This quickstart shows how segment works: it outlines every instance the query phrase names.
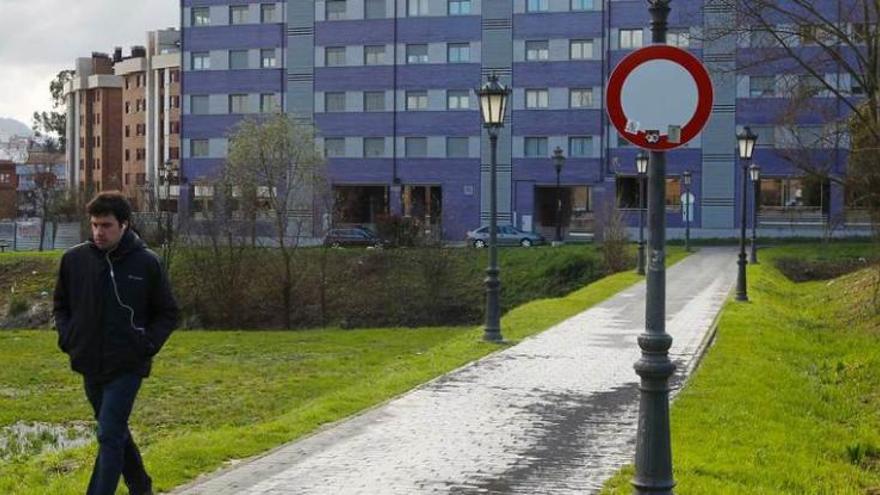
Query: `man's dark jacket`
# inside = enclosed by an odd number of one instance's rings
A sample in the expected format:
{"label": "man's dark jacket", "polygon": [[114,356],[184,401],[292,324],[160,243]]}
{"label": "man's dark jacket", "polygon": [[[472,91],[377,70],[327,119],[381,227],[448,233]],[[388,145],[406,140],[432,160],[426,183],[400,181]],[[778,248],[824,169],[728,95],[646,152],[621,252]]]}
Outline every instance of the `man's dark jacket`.
{"label": "man's dark jacket", "polygon": [[[149,375],[153,356],[158,353],[177,325],[179,312],[169,281],[158,256],[147,248],[144,242],[134,233],[127,229],[116,248],[105,252],[90,241],[71,248],[63,255],[54,294],[54,311],[59,347],[69,355],[72,370],[96,379],[111,379],[123,372],[135,372],[144,377]],[[111,277],[110,262],[112,264],[118,298]],[[134,310],[133,325],[131,312],[120,303]]]}

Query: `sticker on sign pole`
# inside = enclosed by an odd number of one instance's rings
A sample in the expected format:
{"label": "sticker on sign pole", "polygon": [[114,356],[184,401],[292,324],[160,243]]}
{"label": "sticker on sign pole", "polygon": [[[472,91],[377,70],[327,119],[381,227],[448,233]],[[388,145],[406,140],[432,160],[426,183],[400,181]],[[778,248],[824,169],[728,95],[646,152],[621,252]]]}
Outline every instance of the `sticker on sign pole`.
{"label": "sticker on sign pole", "polygon": [[687,143],[699,134],[711,115],[714,94],[710,76],[701,61],[687,51],[669,45],[652,45],[635,51],[623,59],[614,70],[609,79],[606,100],[609,118],[617,130],[626,140],[639,147],[657,151],[673,149]]}

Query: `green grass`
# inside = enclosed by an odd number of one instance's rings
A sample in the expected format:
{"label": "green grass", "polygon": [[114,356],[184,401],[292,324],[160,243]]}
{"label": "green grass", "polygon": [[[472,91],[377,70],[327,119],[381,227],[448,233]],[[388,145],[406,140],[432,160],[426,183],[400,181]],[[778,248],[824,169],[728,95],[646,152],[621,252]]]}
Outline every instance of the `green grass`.
{"label": "green grass", "polygon": [[[409,328],[280,332],[216,332],[194,331],[176,333],[157,360],[152,377],[145,382],[130,423],[158,489],[166,490],[220,467],[227,461],[252,456],[387,400],[444,373],[498,350],[498,346],[481,342],[479,327]],[[22,420],[64,425],[91,417],[77,376],[69,371],[64,356],[56,350],[53,332],[19,331],[0,334],[0,428]],[[76,494],[84,491],[94,452],[93,445],[0,463],[0,494]],[[626,272],[607,277],[561,298],[532,301],[507,313],[502,320],[503,336],[513,344],[580,312],[642,279],[632,272]],[[673,263],[686,256],[681,249],[671,250],[668,262]]]}
{"label": "green grass", "polygon": [[[690,382],[677,398],[672,409],[672,437],[677,494],[866,494],[880,491],[880,315],[873,306],[873,284],[879,272],[873,267],[830,281],[792,283],[773,266],[774,259],[793,258],[828,260],[870,254],[872,245],[829,245],[777,247],[760,253],[761,265],[749,266],[749,303],[728,302],[723,312],[716,341]],[[603,493],[630,494],[631,466],[610,481]]]}

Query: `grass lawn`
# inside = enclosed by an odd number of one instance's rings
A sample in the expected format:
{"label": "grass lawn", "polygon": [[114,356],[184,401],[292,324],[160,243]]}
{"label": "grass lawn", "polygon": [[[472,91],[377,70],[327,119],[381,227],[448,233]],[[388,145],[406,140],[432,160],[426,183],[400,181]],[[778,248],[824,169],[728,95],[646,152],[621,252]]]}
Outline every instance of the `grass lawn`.
{"label": "grass lawn", "polygon": [[[156,362],[153,377],[146,381],[131,421],[135,437],[140,444],[157,489],[166,490],[220,467],[228,460],[246,458],[309,433],[324,424],[335,421],[382,402],[446,372],[497,350],[497,346],[481,342],[480,327],[452,327],[448,328],[329,330],[281,332],[176,332]],[[57,351],[53,332],[19,331],[0,334],[0,429],[23,421],[68,425],[91,417],[78,378],[68,370],[65,357]],[[0,463],[0,494],[83,494],[95,449],[92,442],[87,446],[36,455],[19,454]],[[641,278],[629,271],[605,278],[561,298],[532,301],[507,313],[501,321],[505,338],[514,342],[546,329],[637,282]],[[670,264],[685,257],[682,249],[672,249],[669,258]]]}
{"label": "grass lawn", "polygon": [[[761,264],[748,267],[750,303],[729,302],[722,313],[716,342],[691,380],[677,398],[672,409],[672,441],[677,494],[880,494],[880,314],[871,312],[872,282],[878,275],[875,269],[862,270],[833,280],[793,283],[775,268],[773,261],[788,258],[822,261],[871,255],[874,245],[834,245],[777,247],[758,254]],[[632,468],[627,468],[607,484],[604,494],[631,494]]]}

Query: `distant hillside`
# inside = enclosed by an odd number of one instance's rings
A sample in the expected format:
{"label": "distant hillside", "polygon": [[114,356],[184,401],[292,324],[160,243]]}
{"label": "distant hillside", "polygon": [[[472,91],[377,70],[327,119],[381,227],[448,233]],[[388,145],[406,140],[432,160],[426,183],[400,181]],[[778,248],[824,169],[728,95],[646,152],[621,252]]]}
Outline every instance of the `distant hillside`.
{"label": "distant hillside", "polygon": [[0,117],[0,137],[7,138],[13,136],[31,137],[33,133],[29,126],[17,120],[10,118],[6,118]]}

